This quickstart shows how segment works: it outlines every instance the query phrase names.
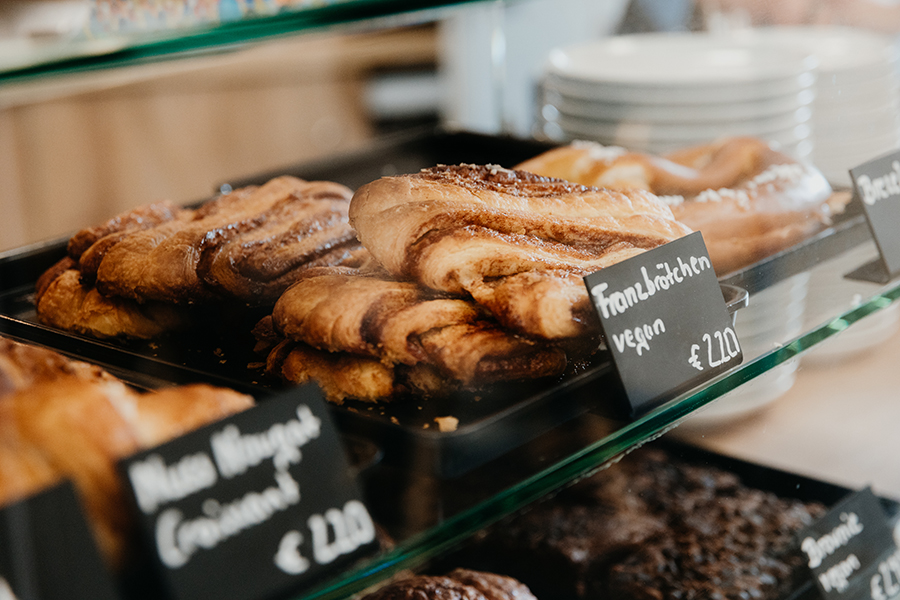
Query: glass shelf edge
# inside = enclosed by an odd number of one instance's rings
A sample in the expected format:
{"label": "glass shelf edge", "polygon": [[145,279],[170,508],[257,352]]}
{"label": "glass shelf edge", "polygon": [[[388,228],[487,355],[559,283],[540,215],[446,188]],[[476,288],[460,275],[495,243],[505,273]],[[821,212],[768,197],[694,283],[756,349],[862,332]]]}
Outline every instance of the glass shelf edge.
{"label": "glass shelf edge", "polygon": [[420,21],[436,18],[434,11],[485,0],[355,0],[347,2],[267,16],[256,16],[209,26],[163,32],[150,32],[131,36],[98,38],[113,45],[120,41],[123,46],[104,52],[76,51],[80,42],[84,48],[90,40],[81,40],[72,45],[73,52],[30,65],[4,70],[0,69],[0,86],[11,83],[25,83],[51,76],[78,74],[96,70],[139,65],[209,52],[223,51],[231,47],[337,26],[405,16],[420,15]]}
{"label": "glass shelf edge", "polygon": [[900,283],[894,282],[868,300],[799,336],[790,342],[741,365],[696,389],[685,393],[629,423],[617,431],[476,506],[450,518],[443,523],[404,542],[380,558],[341,576],[341,581],[324,585],[298,596],[293,596],[294,600],[335,600],[356,594],[402,570],[415,568],[450,547],[517,510],[557,489],[563,483],[584,477],[608,464],[620,455],[658,438],[675,427],[690,414],[738,386],[801,354],[860,320],[891,305],[900,298]]}

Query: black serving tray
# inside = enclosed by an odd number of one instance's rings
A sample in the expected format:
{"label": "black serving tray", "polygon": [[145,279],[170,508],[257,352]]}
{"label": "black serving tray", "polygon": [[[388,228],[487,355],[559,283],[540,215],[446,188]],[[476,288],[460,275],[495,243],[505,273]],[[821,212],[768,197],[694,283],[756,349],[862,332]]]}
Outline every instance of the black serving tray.
{"label": "black serving tray", "polygon": [[[795,499],[805,502],[817,502],[829,508],[856,491],[840,485],[707,450],[682,441],[672,440],[664,437],[653,442],[653,446],[664,450],[672,457],[692,465],[718,468],[736,475],[746,487],[773,493],[779,497]],[[486,564],[484,554],[472,554],[472,544],[464,542],[427,565],[423,572],[434,574],[444,574],[455,568],[465,568],[500,572],[488,556]],[[821,597],[812,578],[803,578],[780,600],[815,600]],[[900,520],[900,502],[895,498],[879,497],[888,525],[895,528]],[[557,589],[557,584],[553,581],[540,580],[542,587]],[[563,594],[557,594],[556,600],[578,600]],[[496,526],[503,527],[503,520]],[[552,497],[544,500],[552,502]],[[530,506],[522,510],[528,511]]]}
{"label": "black serving tray", "polygon": [[[442,477],[457,476],[537,437],[542,433],[589,410],[623,418],[627,411],[608,354],[601,349],[588,364],[573,365],[560,377],[498,384],[476,391],[458,391],[446,397],[426,399],[412,397],[381,404],[348,400],[331,410],[341,432],[377,443],[388,462]],[[0,257],[0,281],[5,282],[0,297],[0,335],[52,348],[66,355],[98,364],[130,384],[149,390],[169,385],[202,382],[229,387],[263,398],[284,385],[266,379],[260,371],[266,356],[254,354],[251,328],[263,312],[231,317],[218,313],[200,315],[197,327],[187,332],[169,334],[152,341],[130,340],[100,340],[39,324],[34,310],[33,293],[36,277],[65,254],[65,240]],[[732,316],[747,304],[747,293],[739,287],[722,284],[723,297]],[[450,416],[459,420],[455,431],[441,432],[435,419]],[[225,328],[214,326],[219,320],[235,320],[241,324]]]}
{"label": "black serving tray", "polygon": [[[384,405],[350,402],[332,409],[339,428],[344,432],[373,441],[383,449],[385,462],[407,466],[441,477],[455,477],[494,458],[589,409],[608,407],[615,413],[622,398],[607,354],[600,352],[591,363],[557,378],[505,384],[428,401],[412,398]],[[67,355],[94,362],[134,385],[150,388],[198,381],[227,386],[261,397],[280,387],[278,383],[266,381],[260,370],[265,357],[253,353],[252,326],[265,312],[197,312],[198,328],[186,333],[169,335],[151,342],[121,340],[101,341],[38,324],[33,307],[33,287],[41,273],[65,255],[66,240],[57,240],[0,254],[0,334],[55,349]],[[340,182],[354,188],[385,175],[415,171],[435,164],[476,163],[512,166],[553,146],[549,142],[429,128],[387,137],[360,151],[317,162],[291,166],[219,184],[220,190],[261,182],[282,174]],[[796,247],[719,281],[747,289],[751,294],[869,239],[862,214],[850,215]],[[459,420],[455,432],[439,432],[434,418],[450,416]]]}
{"label": "black serving tray", "polygon": [[[354,401],[331,407],[337,425],[344,434],[377,443],[385,461],[441,477],[455,477],[588,410],[593,404],[619,402],[613,370],[605,352],[599,351],[591,363],[573,367],[561,377],[493,385],[477,391],[459,391],[446,397],[427,399],[410,397],[379,405]],[[70,357],[98,364],[128,383],[146,389],[200,382],[230,387],[262,399],[285,385],[268,379],[261,372],[266,356],[253,353],[252,327],[265,312],[238,314],[206,310],[197,315],[197,326],[186,332],[169,334],[151,341],[117,339],[104,341],[39,324],[34,307],[34,286],[41,273],[65,255],[66,239],[0,255],[0,335],[50,348]],[[435,417],[458,418],[456,431],[440,432]],[[734,311],[741,305],[740,289],[731,301]],[[223,320],[228,326],[216,326]]]}

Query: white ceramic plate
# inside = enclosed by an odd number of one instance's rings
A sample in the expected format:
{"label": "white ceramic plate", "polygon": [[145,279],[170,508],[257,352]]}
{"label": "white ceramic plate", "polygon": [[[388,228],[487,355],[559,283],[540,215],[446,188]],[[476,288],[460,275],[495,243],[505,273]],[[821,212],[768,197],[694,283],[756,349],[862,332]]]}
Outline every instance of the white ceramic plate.
{"label": "white ceramic plate", "polygon": [[879,98],[896,97],[898,93],[898,83],[895,75],[891,74],[885,76],[869,79],[852,84],[843,84],[827,77],[818,79],[815,87],[817,98],[820,102],[823,101],[839,103],[850,101],[855,101],[875,96]]}
{"label": "white ceramic plate", "polygon": [[675,87],[632,85],[621,83],[599,83],[559,78],[551,73],[544,76],[544,86],[571,97],[597,101],[668,106],[674,104],[701,104],[754,101],[761,99],[782,98],[787,95],[796,94],[812,88],[815,82],[815,74],[811,71],[780,79],[734,83],[721,82],[691,87]]}
{"label": "white ceramic plate", "polygon": [[816,95],[810,90],[749,102],[678,104],[657,105],[652,104],[609,102],[572,97],[553,90],[544,90],[543,102],[553,106],[561,112],[571,115],[589,118],[611,120],[623,120],[627,119],[666,123],[689,123],[757,119],[767,117],[782,116],[801,108],[810,106]]}
{"label": "white ceramic plate", "polygon": [[817,138],[817,159],[826,162],[830,160],[837,160],[843,162],[854,157],[861,162],[872,159],[897,147],[900,137],[898,129],[889,130],[878,136],[843,139],[837,142],[831,141],[827,138]]}
{"label": "white ceramic plate", "polygon": [[745,33],[778,44],[796,44],[802,49],[816,56],[818,60],[820,75],[835,75],[845,83],[860,81],[873,76],[886,75],[892,72],[897,59],[897,55],[890,37],[867,30],[835,26],[800,26],[796,27],[782,26],[753,29]]}
{"label": "white ceramic plate", "polygon": [[707,33],[655,33],[647,34],[616,36],[552,50],[546,66],[547,73],[571,81],[634,86],[659,89],[688,89],[700,86],[738,85],[795,78],[815,68],[815,59],[807,52],[802,50],[794,43],[784,43],[759,36],[715,35]]}
{"label": "white ceramic plate", "polygon": [[570,114],[560,106],[556,120],[568,128],[577,128],[586,127],[593,131],[612,131],[637,129],[650,132],[652,137],[663,139],[672,139],[702,135],[709,137],[724,135],[757,135],[790,128],[810,121],[813,113],[809,107],[802,107],[788,113],[754,119],[734,119],[715,121],[678,122],[645,120],[630,118],[617,120],[588,118]]}
{"label": "white ceramic plate", "polygon": [[826,143],[844,143],[848,141],[860,141],[883,137],[890,132],[895,132],[900,126],[900,117],[896,112],[885,111],[881,113],[869,114],[849,114],[829,119],[814,119],[813,126],[817,138]]}
{"label": "white ceramic plate", "polygon": [[792,115],[782,118],[743,122],[737,121],[707,124],[679,124],[661,125],[638,121],[603,121],[579,118],[560,114],[556,121],[565,132],[579,132],[592,137],[629,140],[666,141],[699,141],[713,139],[725,136],[746,135],[763,137],[774,136],[778,139],[792,142],[809,136],[809,127],[806,123],[809,119],[808,113],[804,115]]}
{"label": "white ceramic plate", "polygon": [[858,103],[854,103],[823,105],[816,103],[813,118],[817,120],[844,120],[861,123],[881,119],[886,115],[900,114],[900,98],[894,98],[890,101],[878,103],[868,106]]}

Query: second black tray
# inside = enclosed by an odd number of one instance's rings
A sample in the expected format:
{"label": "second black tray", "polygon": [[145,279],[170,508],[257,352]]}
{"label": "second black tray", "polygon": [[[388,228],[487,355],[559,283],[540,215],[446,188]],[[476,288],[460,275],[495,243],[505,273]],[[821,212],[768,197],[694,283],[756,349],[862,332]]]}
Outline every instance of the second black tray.
{"label": "second black tray", "polygon": [[[531,439],[590,408],[612,407],[620,400],[612,369],[603,353],[592,364],[558,379],[511,383],[428,401],[414,399],[382,405],[349,402],[333,411],[342,430],[371,440],[383,447],[385,460],[443,477],[455,477]],[[240,323],[227,327],[200,327],[186,334],[172,335],[153,342],[101,341],[49,328],[36,321],[32,293],[39,274],[65,255],[65,239],[0,254],[0,334],[57,349],[65,354],[98,363],[129,382],[148,388],[202,381],[231,387],[261,396],[273,389],[261,376],[263,356],[254,354],[251,327],[263,313],[239,315]],[[415,171],[435,164],[476,163],[512,166],[551,147],[550,143],[506,137],[428,129],[389,137],[361,151],[223,183],[220,187],[240,187],[286,173],[309,179],[323,179],[341,182],[354,189],[381,176]],[[788,250],[721,279],[723,283],[735,284],[753,293],[869,239],[863,216],[847,215],[830,228]],[[458,420],[455,431],[439,431],[435,418],[452,417]],[[234,315],[202,315],[201,320],[234,318]]]}

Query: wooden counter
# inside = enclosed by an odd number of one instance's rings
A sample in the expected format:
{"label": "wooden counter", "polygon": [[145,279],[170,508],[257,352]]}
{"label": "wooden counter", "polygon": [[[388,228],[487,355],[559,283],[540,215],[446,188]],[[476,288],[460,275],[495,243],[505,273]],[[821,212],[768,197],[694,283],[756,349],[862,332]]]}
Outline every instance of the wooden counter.
{"label": "wooden counter", "polygon": [[[795,383],[787,393],[765,407],[747,415],[716,425],[702,423],[702,414],[675,430],[672,435],[718,452],[855,488],[871,485],[877,494],[900,499],[900,333],[894,333],[888,340],[864,351],[827,360],[813,356],[802,358]],[[840,334],[831,341],[840,344]]]}

